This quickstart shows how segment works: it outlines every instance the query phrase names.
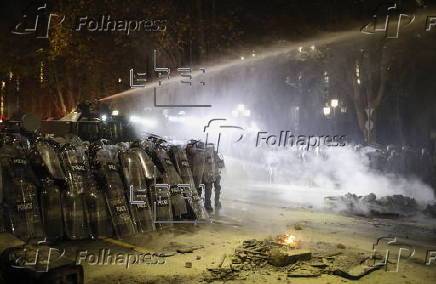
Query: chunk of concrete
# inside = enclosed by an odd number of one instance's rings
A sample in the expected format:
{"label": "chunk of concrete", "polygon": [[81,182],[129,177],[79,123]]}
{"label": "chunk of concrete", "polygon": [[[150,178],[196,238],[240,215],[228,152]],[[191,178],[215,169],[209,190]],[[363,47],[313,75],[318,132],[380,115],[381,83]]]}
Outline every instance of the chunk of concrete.
{"label": "chunk of concrete", "polygon": [[298,262],[299,261],[305,261],[310,260],[312,256],[310,251],[302,249],[289,249],[279,248],[275,248],[271,250],[270,255],[268,261],[271,265],[281,267]]}

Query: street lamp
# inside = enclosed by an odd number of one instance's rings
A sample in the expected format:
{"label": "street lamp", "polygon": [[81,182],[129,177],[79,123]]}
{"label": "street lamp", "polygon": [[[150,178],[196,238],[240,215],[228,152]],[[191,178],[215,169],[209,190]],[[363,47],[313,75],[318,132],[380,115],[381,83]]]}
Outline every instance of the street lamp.
{"label": "street lamp", "polygon": [[327,106],[323,108],[323,112],[325,116],[329,116],[331,112],[331,110],[329,106]]}
{"label": "street lamp", "polygon": [[243,116],[248,117],[252,116],[251,115],[251,111],[249,109],[248,110],[244,104],[241,104],[237,105],[236,109],[232,111],[232,116],[237,117]]}
{"label": "street lamp", "polygon": [[335,108],[339,105],[339,103],[338,99],[332,99],[331,101],[331,105],[334,109]]}

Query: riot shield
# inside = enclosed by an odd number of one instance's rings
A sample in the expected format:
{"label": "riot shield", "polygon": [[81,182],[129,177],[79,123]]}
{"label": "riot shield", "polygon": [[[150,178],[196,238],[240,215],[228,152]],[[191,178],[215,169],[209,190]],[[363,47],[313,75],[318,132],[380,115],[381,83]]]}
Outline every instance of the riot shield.
{"label": "riot shield", "polygon": [[210,219],[203,205],[201,198],[198,194],[194,181],[191,170],[186,153],[186,150],[179,146],[172,146],[170,149],[174,158],[177,162],[178,167],[180,176],[184,185],[182,193],[185,199],[190,205],[195,215],[194,218],[197,220],[204,221]]}
{"label": "riot shield", "polygon": [[10,145],[3,145],[0,151],[0,161],[2,173],[2,182],[4,198],[4,208],[6,209],[7,223],[11,232],[18,237],[24,240],[35,238],[40,238],[44,236],[37,198],[37,189],[35,185],[36,180],[26,158],[24,151],[20,146],[16,144]]}
{"label": "riot shield", "polygon": [[86,208],[84,195],[84,191],[87,187],[85,175],[86,170],[86,166],[77,154],[74,146],[66,144],[61,151],[60,155],[62,164],[65,171],[66,190],[61,193],[66,237],[71,240],[75,240],[88,238],[90,234],[89,228],[85,212]]}
{"label": "riot shield", "polygon": [[[91,175],[86,153],[86,148],[78,144],[74,146],[70,144],[66,144],[61,154],[63,164],[64,168],[67,173],[67,182],[70,192],[69,196],[77,198],[77,202],[84,201],[85,215],[92,237],[99,238],[107,237],[112,235],[111,224],[110,222],[106,204],[103,194],[97,187],[95,181]],[[78,212],[76,212],[78,217],[82,218],[82,215]],[[65,211],[69,209],[64,207]]]}
{"label": "riot shield", "polygon": [[137,230],[140,232],[154,231],[155,229],[154,221],[152,215],[152,211],[148,197],[149,193],[147,185],[147,179],[137,155],[134,151],[127,150],[120,153],[120,159],[123,171],[123,174],[127,188],[128,201],[133,220],[135,222]]}
{"label": "riot shield", "polygon": [[165,227],[172,226],[173,215],[172,211],[170,190],[168,186],[164,184],[156,184],[162,182],[163,176],[162,171],[158,169],[152,159],[145,151],[143,148],[147,148],[147,151],[151,149],[147,147],[141,147],[145,145],[144,144],[139,147],[133,145],[133,147],[129,150],[136,155],[138,160],[140,163],[142,170],[146,177],[148,186],[150,190],[148,195],[153,214],[154,214],[154,220],[156,227],[162,228]]}
{"label": "riot shield", "polygon": [[46,235],[49,240],[55,240],[63,238],[63,223],[62,216],[61,197],[61,193],[59,188],[52,179],[47,178],[42,181],[42,189],[40,193],[41,216],[44,228]]}
{"label": "riot shield", "polygon": [[188,207],[185,199],[182,194],[182,189],[179,185],[183,184],[182,180],[176,170],[167,153],[165,148],[161,146],[156,146],[154,149],[154,154],[163,170],[162,177],[163,184],[165,184],[169,186],[171,202],[173,213],[173,217],[176,219],[180,219],[188,214]]}
{"label": "riot shield", "polygon": [[40,199],[41,215],[44,228],[48,239],[53,240],[59,239],[63,237],[63,225],[61,199],[61,191],[58,184],[59,180],[64,180],[65,176],[58,155],[58,145],[53,141],[40,139],[36,142],[33,153],[32,162],[35,171],[38,175],[38,178],[42,181],[42,185],[39,197]]}
{"label": "riot shield", "polygon": [[212,145],[208,145],[206,146],[205,155],[205,163],[202,181],[204,182],[202,183],[211,183],[215,181],[215,176],[216,172],[215,165],[215,157],[214,146]]}
{"label": "riot shield", "polygon": [[135,225],[130,214],[125,196],[125,190],[119,170],[119,161],[118,156],[119,148],[114,145],[103,145],[94,153],[93,158],[95,162],[95,167],[100,186],[105,195],[107,204],[111,217],[113,228],[117,237],[122,237],[132,235],[136,233]]}
{"label": "riot shield", "polygon": [[111,223],[110,216],[104,195],[98,188],[94,179],[90,179],[88,183],[90,185],[85,194],[86,208],[87,218],[91,231],[93,238],[104,238],[111,237],[113,233]]}
{"label": "riot shield", "polygon": [[202,184],[202,180],[205,166],[205,156],[206,158],[204,147],[202,147],[202,143],[198,142],[194,142],[187,145],[186,150],[187,157],[189,162],[190,167],[191,165],[192,174],[194,182],[196,188],[200,193],[200,184]]}
{"label": "riot shield", "polygon": [[50,175],[52,179],[61,180],[65,179],[65,177],[61,164],[57,151],[58,145],[53,141],[48,140],[44,141],[45,140],[39,140],[36,144],[36,149],[41,158],[43,163]]}

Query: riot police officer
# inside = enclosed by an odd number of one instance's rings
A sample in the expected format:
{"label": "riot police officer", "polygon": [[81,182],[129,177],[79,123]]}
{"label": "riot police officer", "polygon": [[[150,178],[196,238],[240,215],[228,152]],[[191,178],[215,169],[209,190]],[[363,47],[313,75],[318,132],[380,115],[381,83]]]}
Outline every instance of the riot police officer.
{"label": "riot police officer", "polygon": [[209,143],[206,147],[206,154],[204,171],[202,181],[205,187],[205,199],[204,203],[205,209],[209,212],[213,211],[211,204],[212,187],[214,188],[215,194],[215,210],[222,208],[219,200],[221,191],[221,184],[220,186],[221,176],[220,169],[223,168],[223,160],[214,149],[214,145]]}

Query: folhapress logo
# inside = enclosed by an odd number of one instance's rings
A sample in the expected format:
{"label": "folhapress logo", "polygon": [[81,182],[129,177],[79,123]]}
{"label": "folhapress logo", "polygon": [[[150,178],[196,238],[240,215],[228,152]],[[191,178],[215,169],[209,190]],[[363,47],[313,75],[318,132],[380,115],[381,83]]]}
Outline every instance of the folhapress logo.
{"label": "folhapress logo", "polygon": [[374,13],[372,17],[373,18],[371,22],[361,28],[361,32],[367,34],[374,34],[384,32],[386,38],[399,38],[400,28],[403,27],[408,26],[414,22],[415,18],[414,14],[409,15],[401,12],[396,3],[391,4],[386,4],[379,6]]}
{"label": "folhapress logo", "polygon": [[31,5],[26,8],[23,14],[22,20],[15,26],[11,33],[19,35],[29,35],[34,34],[38,38],[48,38],[51,25],[54,24],[60,25],[65,21],[65,16],[61,16],[56,14],[50,13],[47,12],[47,3],[36,4],[32,1]]}
{"label": "folhapress logo", "polygon": [[[362,33],[371,35],[379,33],[384,33],[386,38],[399,38],[400,30],[414,23],[416,18],[415,14],[410,14],[404,13],[398,8],[397,4],[393,3],[394,4],[387,4],[380,6],[374,13],[372,17],[372,21],[361,28]],[[430,32],[436,25],[436,16],[426,16],[425,26],[424,28],[425,32]]]}

